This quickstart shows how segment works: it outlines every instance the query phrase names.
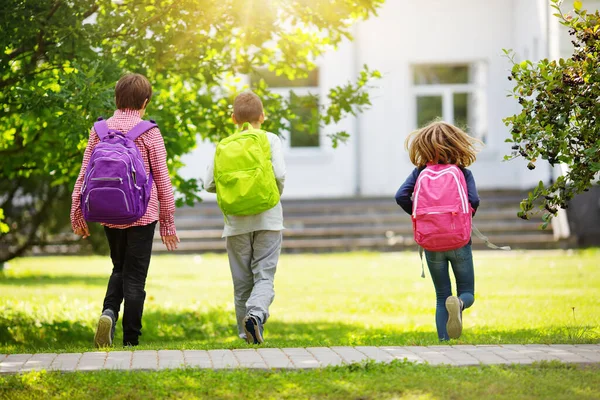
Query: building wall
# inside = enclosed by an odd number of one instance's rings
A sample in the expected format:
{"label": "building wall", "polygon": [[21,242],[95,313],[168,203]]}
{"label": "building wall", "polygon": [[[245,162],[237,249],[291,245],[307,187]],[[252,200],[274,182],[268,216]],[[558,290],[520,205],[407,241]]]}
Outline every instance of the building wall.
{"label": "building wall", "polygon": [[[351,197],[354,193],[356,171],[354,162],[355,150],[352,144],[347,145],[341,144],[337,149],[333,149],[328,134],[344,130],[354,137],[356,130],[356,121],[354,117],[349,117],[332,126],[327,127],[320,132],[321,138],[321,148],[291,148],[288,140],[282,138],[287,170],[284,197],[291,198],[338,197]],[[353,80],[356,75],[356,67],[353,62],[355,49],[352,43],[346,41],[336,50],[324,55],[318,62],[320,74],[320,82],[319,93],[323,99],[330,89],[338,85],[343,85]],[[207,165],[213,158],[215,145],[206,141],[200,143],[195,151],[183,157],[183,161],[186,165],[181,172],[184,177],[204,178]],[[202,196],[204,200],[214,200],[216,196],[204,192]]]}
{"label": "building wall", "polygon": [[521,47],[522,35],[532,36],[539,28],[531,23],[532,16],[528,10],[515,9],[514,4],[526,3],[522,1],[490,0],[485,2],[425,0],[417,2],[387,2],[379,17],[361,24],[359,41],[361,61],[381,70],[385,77],[372,93],[374,100],[373,108],[360,117],[360,129],[364,142],[363,193],[367,195],[389,195],[398,187],[413,168],[402,146],[407,134],[416,128],[414,102],[411,92],[412,80],[410,66],[417,63],[441,63],[483,61],[487,66],[486,92],[487,98],[488,142],[472,169],[479,187],[487,189],[506,188],[527,188],[550,175],[543,167],[530,172],[521,160],[502,162],[503,156],[510,152],[510,145],[503,143],[509,132],[501,119],[518,111],[516,101],[505,96],[512,87],[507,79],[510,68],[509,62],[502,54],[502,49]]}
{"label": "building wall", "polygon": [[[510,134],[502,119],[520,111],[517,102],[507,96],[513,85],[507,79],[511,66],[502,53],[503,48],[515,49],[518,59],[537,59],[548,56],[551,48],[547,39],[553,28],[548,23],[546,0],[488,0],[484,2],[461,0],[423,0],[416,2],[388,0],[377,17],[356,25],[355,42],[342,44],[338,50],[329,53],[320,60],[320,93],[324,95],[332,87],[354,79],[363,63],[384,74],[371,90],[372,107],[357,118],[347,118],[338,125],[322,131],[322,145],[320,149],[292,149],[286,146],[287,179],[284,197],[291,198],[366,196],[392,196],[413,168],[404,149],[404,139],[417,126],[411,67],[415,64],[430,63],[436,64],[477,62],[486,65],[484,82],[487,126],[487,142],[472,170],[480,189],[525,189],[550,178],[550,168],[542,164],[532,172],[521,159],[502,162],[504,155],[510,153],[510,144],[503,142]],[[203,177],[207,162],[212,161],[213,144],[202,143],[194,153],[183,158],[187,165],[182,172],[187,177]],[[351,134],[349,142],[332,150],[326,134],[337,130],[344,130]],[[202,195],[208,200],[215,197]]]}

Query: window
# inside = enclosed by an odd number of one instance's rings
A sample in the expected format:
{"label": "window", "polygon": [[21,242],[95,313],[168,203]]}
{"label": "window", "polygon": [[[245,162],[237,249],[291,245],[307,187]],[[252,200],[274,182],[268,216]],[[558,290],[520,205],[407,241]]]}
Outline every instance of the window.
{"label": "window", "polygon": [[274,72],[266,70],[260,70],[251,75],[251,82],[254,83],[263,78],[272,91],[281,95],[288,97],[290,104],[290,111],[298,117],[295,121],[291,122],[288,134],[288,141],[290,148],[316,148],[320,147],[320,135],[318,123],[314,123],[314,118],[319,111],[319,100],[318,96],[319,82],[319,70],[315,69],[309,73],[307,77],[290,80],[284,76],[277,76]]}
{"label": "window", "polygon": [[457,126],[469,133],[469,134],[486,142],[487,128],[485,97],[485,64],[481,63],[471,64],[419,64],[413,66],[413,90],[415,97],[416,122],[417,128],[422,127],[436,118],[440,118]]}

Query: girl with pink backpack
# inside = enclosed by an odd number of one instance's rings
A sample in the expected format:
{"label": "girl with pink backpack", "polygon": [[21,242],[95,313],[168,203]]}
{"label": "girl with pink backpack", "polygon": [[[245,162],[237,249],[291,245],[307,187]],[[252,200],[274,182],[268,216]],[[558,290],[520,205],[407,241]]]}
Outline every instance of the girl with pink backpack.
{"label": "girl with pink backpack", "polygon": [[[482,143],[453,125],[443,122],[435,122],[410,134],[405,142],[411,161],[416,167],[396,193],[396,202],[411,216],[415,240],[424,250],[428,266],[436,292],[436,326],[440,341],[459,338],[462,332],[462,311],[474,304],[474,272],[471,245],[471,221],[479,204],[479,198],[472,173],[466,168],[476,160],[477,145]],[[449,272],[449,263],[451,264],[457,287],[457,296],[453,296]]]}

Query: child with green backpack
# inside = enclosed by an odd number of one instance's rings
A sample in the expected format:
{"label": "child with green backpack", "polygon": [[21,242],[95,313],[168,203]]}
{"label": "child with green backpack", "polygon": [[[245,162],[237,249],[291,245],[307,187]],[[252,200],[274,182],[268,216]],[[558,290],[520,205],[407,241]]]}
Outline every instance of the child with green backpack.
{"label": "child with green backpack", "polygon": [[232,119],[240,131],[220,141],[216,150],[214,162],[209,164],[205,185],[207,192],[217,193],[217,201],[224,216],[225,225],[223,235],[226,239],[226,245],[234,287],[234,300],[239,336],[251,344],[263,343],[263,327],[269,316],[269,308],[274,298],[274,277],[282,244],[283,214],[280,200],[285,178],[285,165],[279,136],[259,129],[265,118],[261,100],[255,93],[248,91],[237,96],[234,102]]}

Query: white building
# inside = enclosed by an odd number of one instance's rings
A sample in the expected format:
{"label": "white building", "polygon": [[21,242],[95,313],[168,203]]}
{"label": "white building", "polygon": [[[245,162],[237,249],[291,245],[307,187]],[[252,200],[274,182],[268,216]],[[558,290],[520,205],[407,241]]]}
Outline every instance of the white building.
{"label": "white building", "polygon": [[[392,196],[413,168],[404,147],[405,137],[421,124],[438,116],[450,122],[468,126],[469,133],[484,140],[486,145],[472,168],[479,189],[526,189],[550,178],[551,168],[542,162],[534,171],[527,170],[524,160],[502,161],[504,156],[510,153],[510,144],[504,142],[510,132],[501,120],[519,111],[519,106],[515,99],[507,96],[513,85],[507,78],[511,65],[501,49],[514,49],[518,60],[564,57],[571,51],[569,37],[553,13],[548,0],[426,0],[414,1],[388,0],[376,17],[357,25],[354,32],[355,42],[342,44],[339,49],[324,56],[315,75],[306,81],[308,86],[294,89],[296,94],[315,93],[325,95],[331,87],[354,80],[363,64],[378,70],[384,75],[371,91],[372,107],[357,118],[347,118],[336,126],[325,128],[311,140],[300,133],[285,133],[286,162],[288,171],[284,198],[348,197],[355,196]],[[183,159],[188,165],[182,172],[184,176],[202,178],[214,151],[213,144],[202,142],[194,152]],[[352,136],[348,143],[333,150],[327,134],[344,129]],[[584,9],[597,10],[600,1],[584,0]],[[562,9],[567,12],[572,4],[566,1]],[[215,198],[203,192],[202,197],[208,200]],[[277,88],[283,92],[288,92],[287,88]]]}

